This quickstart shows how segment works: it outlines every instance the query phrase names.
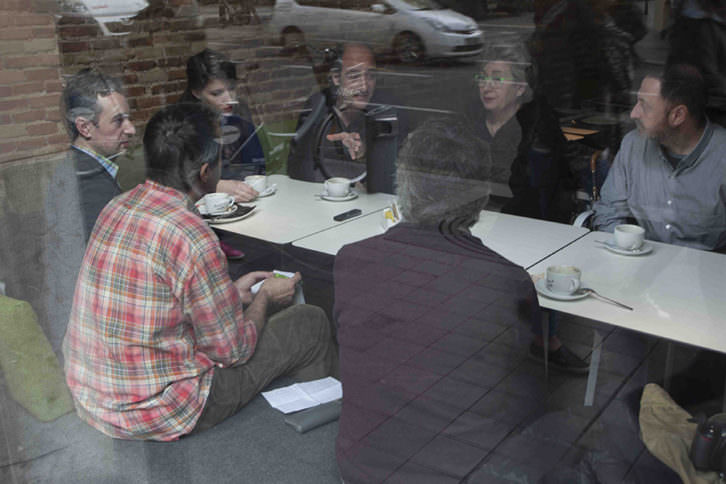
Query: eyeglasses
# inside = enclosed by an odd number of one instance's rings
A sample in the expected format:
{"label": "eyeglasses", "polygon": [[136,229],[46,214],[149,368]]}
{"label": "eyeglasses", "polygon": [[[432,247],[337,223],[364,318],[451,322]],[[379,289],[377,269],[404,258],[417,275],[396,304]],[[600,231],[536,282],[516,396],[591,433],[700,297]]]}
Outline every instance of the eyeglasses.
{"label": "eyeglasses", "polygon": [[376,79],[376,71],[370,69],[366,70],[353,69],[343,72],[344,79],[350,82],[357,82],[361,81],[365,78],[366,81],[370,82]]}
{"label": "eyeglasses", "polygon": [[505,77],[497,76],[495,77],[482,74],[475,74],[474,77],[475,82],[480,85],[484,85],[487,83],[491,83],[492,86],[498,87],[516,81],[514,78]]}

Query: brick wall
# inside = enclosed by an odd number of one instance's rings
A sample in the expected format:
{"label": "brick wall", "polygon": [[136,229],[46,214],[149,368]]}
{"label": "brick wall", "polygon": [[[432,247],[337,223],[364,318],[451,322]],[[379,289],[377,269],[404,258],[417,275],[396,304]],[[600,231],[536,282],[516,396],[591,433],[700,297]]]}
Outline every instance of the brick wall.
{"label": "brick wall", "polygon": [[67,144],[67,136],[62,125],[59,110],[59,95],[62,89],[60,78],[60,62],[56,37],[52,4],[41,5],[37,2],[3,0],[0,4],[0,164],[26,158],[33,158],[63,150]]}

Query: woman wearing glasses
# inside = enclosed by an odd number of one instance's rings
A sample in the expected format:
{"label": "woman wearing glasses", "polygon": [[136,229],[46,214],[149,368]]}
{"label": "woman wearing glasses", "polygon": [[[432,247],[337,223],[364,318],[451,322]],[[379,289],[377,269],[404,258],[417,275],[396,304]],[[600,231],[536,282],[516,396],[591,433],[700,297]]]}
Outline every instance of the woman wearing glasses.
{"label": "woman wearing glasses", "polygon": [[483,53],[481,71],[474,76],[481,103],[475,106],[471,117],[479,136],[490,143],[492,156],[492,182],[508,183],[513,195],[501,211],[508,213],[535,218],[564,222],[568,222],[573,208],[573,198],[572,179],[565,154],[566,142],[559,126],[558,118],[544,100],[535,95],[535,75],[533,65],[524,46],[516,44],[491,46]]}

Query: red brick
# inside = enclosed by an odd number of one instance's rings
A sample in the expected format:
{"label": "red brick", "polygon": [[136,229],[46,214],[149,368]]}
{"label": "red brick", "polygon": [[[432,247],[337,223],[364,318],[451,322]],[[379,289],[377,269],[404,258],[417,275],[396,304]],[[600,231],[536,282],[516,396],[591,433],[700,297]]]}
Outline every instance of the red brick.
{"label": "red brick", "polygon": [[58,132],[58,124],[49,122],[42,122],[44,123],[32,124],[26,127],[28,134],[32,136],[39,136],[57,134]]}
{"label": "red brick", "polygon": [[189,42],[198,41],[202,41],[206,39],[206,33],[203,31],[195,31],[197,32],[192,32],[188,33],[184,36],[184,40],[188,41]]}
{"label": "red brick", "polygon": [[86,37],[95,37],[99,35],[99,28],[94,25],[63,25],[58,28],[59,37],[64,40],[66,39],[71,40]]}
{"label": "red brick", "polygon": [[59,93],[62,91],[63,87],[63,83],[59,80],[49,80],[51,81],[46,81],[44,84],[45,91],[48,93]]}
{"label": "red brick", "polygon": [[6,70],[2,70],[0,73],[0,85],[5,85],[20,82],[24,82],[26,79],[23,71],[19,71],[15,70],[14,71]]}
{"label": "red brick", "polygon": [[58,144],[62,145],[66,145],[70,142],[68,136],[65,132],[60,134],[49,136],[47,139],[48,144],[52,144],[54,145]]}
{"label": "red brick", "polygon": [[55,27],[39,27],[32,29],[32,34],[34,38],[50,38],[55,37],[56,33]]}
{"label": "red brick", "polygon": [[128,97],[137,97],[142,96],[146,94],[146,88],[142,86],[135,86],[131,87],[124,88],[125,94]]}
{"label": "red brick", "polygon": [[13,24],[21,26],[44,26],[53,24],[53,18],[51,15],[37,14],[24,14],[26,13],[14,16]]}
{"label": "red brick", "polygon": [[6,100],[4,101],[0,101],[0,112],[6,112],[22,108],[28,105],[28,100]]}
{"label": "red brick", "polygon": [[152,46],[153,42],[151,36],[146,35],[146,36],[136,38],[132,38],[127,40],[127,46],[131,48],[137,47]]}
{"label": "red brick", "polygon": [[30,94],[36,94],[44,92],[43,86],[43,82],[32,82],[13,86],[13,96],[20,96]]}
{"label": "red brick", "polygon": [[60,96],[56,94],[42,96],[29,98],[23,101],[23,103],[27,103],[28,106],[32,108],[44,108],[48,106],[57,106],[59,102]]}
{"label": "red brick", "polygon": [[62,120],[62,119],[59,108],[50,108],[45,111],[45,120],[49,121],[58,122]]}
{"label": "red brick", "polygon": [[12,152],[15,152],[17,148],[17,143],[13,142],[9,142],[7,143],[0,143],[0,156],[5,155]]}
{"label": "red brick", "polygon": [[127,85],[134,84],[138,82],[138,77],[136,74],[130,73],[128,74],[124,74],[122,78],[122,82]]}
{"label": "red brick", "polygon": [[59,75],[58,69],[47,68],[45,69],[25,70],[25,75],[27,80],[43,80],[41,81],[58,79]]}
{"label": "red brick", "polygon": [[60,41],[59,44],[60,51],[64,53],[81,52],[90,50],[89,42],[67,41]]}
{"label": "red brick", "polygon": [[60,65],[58,56],[53,54],[40,54],[38,55],[34,55],[10,57],[5,59],[4,62],[5,67],[10,68],[44,67],[49,66],[55,67]]}
{"label": "red brick", "polygon": [[0,124],[9,124],[13,122],[13,117],[7,114],[0,114]]}
{"label": "red brick", "polygon": [[9,97],[11,96],[12,90],[10,87],[6,86],[0,86],[0,98],[4,98]]}
{"label": "red brick", "polygon": [[155,61],[139,61],[135,62],[131,62],[126,65],[130,70],[138,72],[147,71],[157,67],[157,66]]}
{"label": "red brick", "polygon": [[14,121],[18,123],[25,123],[35,121],[46,120],[46,115],[45,111],[41,110],[33,110],[15,114],[13,116]]}
{"label": "red brick", "polygon": [[10,27],[8,28],[0,29],[0,40],[24,40],[34,38],[33,32],[30,28]]}
{"label": "red brick", "polygon": [[186,64],[186,60],[178,57],[173,57],[171,58],[165,58],[157,60],[160,67],[177,67]]}
{"label": "red brick", "polygon": [[173,69],[175,70],[170,70],[168,73],[168,79],[171,80],[186,79],[186,71],[182,69]]}
{"label": "red brick", "polygon": [[137,98],[135,99],[137,107],[140,109],[145,109],[154,107],[158,107],[162,106],[163,102],[162,103],[162,98],[158,96],[150,97]]}
{"label": "red brick", "polygon": [[117,38],[108,38],[99,36],[99,37],[92,41],[93,48],[97,50],[107,50],[118,49],[122,48],[121,40]]}

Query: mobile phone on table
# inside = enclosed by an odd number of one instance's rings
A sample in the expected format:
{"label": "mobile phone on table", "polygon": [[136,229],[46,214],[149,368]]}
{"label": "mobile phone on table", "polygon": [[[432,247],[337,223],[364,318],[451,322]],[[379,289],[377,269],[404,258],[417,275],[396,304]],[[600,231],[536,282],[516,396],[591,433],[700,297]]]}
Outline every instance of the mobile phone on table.
{"label": "mobile phone on table", "polygon": [[334,220],[339,222],[342,221],[359,216],[362,213],[360,209],[353,209],[346,212],[344,212],[333,217]]}

